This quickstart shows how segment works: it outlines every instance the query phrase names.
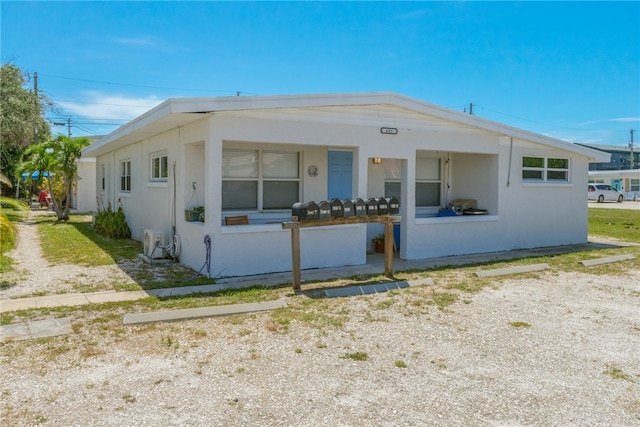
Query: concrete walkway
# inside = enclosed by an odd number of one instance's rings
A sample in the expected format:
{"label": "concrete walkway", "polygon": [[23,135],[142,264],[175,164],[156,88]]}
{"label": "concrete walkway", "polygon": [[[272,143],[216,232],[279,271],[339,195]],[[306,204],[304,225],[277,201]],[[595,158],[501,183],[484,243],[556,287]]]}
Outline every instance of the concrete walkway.
{"label": "concrete walkway", "polygon": [[[291,283],[291,272],[217,279],[216,284],[123,292],[110,291],[90,293],[50,295],[30,298],[0,299],[0,313],[60,306],[74,306],[112,302],[137,300],[152,297],[162,297],[181,296],[198,293],[210,293],[230,289],[239,289],[256,285],[272,287]],[[568,253],[631,246],[636,244],[604,242],[594,242],[586,244],[499,252],[409,261],[394,259],[394,272],[415,270],[422,271],[444,266],[457,266],[508,260],[538,256],[547,256]],[[369,255],[365,265],[320,269],[302,270],[302,283],[380,274],[384,273],[384,260],[382,254]]]}

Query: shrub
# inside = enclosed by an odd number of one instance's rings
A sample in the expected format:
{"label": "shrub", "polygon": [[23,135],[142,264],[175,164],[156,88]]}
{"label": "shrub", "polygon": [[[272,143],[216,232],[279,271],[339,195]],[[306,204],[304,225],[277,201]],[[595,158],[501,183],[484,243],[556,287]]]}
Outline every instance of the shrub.
{"label": "shrub", "polygon": [[131,238],[131,231],[126,221],[125,214],[120,206],[117,211],[114,212],[109,204],[107,210],[99,210],[95,220],[95,228],[98,233],[106,237],[113,238]]}
{"label": "shrub", "polygon": [[0,253],[2,254],[14,248],[15,244],[16,233],[17,231],[13,221],[20,218],[20,213],[26,211],[27,207],[24,203],[9,198],[1,197],[0,200],[0,236],[3,236],[0,240]]}

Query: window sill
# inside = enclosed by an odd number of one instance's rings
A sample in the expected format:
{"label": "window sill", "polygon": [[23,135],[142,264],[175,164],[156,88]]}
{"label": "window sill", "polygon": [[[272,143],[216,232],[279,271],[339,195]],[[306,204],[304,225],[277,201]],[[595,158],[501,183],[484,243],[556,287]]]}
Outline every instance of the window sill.
{"label": "window sill", "polygon": [[[289,229],[282,229],[282,221],[277,223],[257,224],[227,226],[222,224],[221,229],[221,234],[257,233],[272,232],[289,232]],[[331,230],[343,230],[346,228],[355,228],[360,226],[363,224],[343,224],[339,225],[322,226],[322,231]]]}
{"label": "window sill", "polygon": [[451,223],[460,223],[483,222],[494,222],[499,221],[499,215],[460,215],[462,216],[440,217],[416,218],[415,221],[416,225],[436,224]]}
{"label": "window sill", "polygon": [[573,184],[570,182],[551,182],[553,181],[528,182],[526,181],[522,183],[523,188],[524,187],[531,187],[529,188],[541,187],[550,188],[548,187],[567,188],[572,188]]}

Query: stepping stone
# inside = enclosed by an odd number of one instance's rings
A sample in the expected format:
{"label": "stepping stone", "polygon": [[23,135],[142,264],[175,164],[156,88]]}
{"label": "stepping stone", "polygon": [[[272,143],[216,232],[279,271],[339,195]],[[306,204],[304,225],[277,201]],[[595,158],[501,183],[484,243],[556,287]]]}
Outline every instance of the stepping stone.
{"label": "stepping stone", "polygon": [[433,280],[429,278],[415,280],[399,282],[388,282],[357,286],[352,286],[337,288],[326,289],[324,292],[325,296],[329,298],[336,297],[345,297],[369,294],[387,292],[391,290],[405,288],[412,286],[433,285]]}
{"label": "stepping stone", "polygon": [[286,307],[286,301],[282,299],[278,300],[255,303],[239,304],[174,310],[157,312],[126,314],[123,318],[123,324],[126,325],[159,322],[164,322],[193,319],[207,317],[225,316],[229,315],[238,314],[252,313]]}
{"label": "stepping stone", "polygon": [[634,259],[636,257],[632,254],[624,254],[594,259],[578,261],[585,266],[592,266],[621,261]]}
{"label": "stepping stone", "polygon": [[543,263],[541,264],[537,264],[521,266],[517,266],[498,269],[488,270],[483,270],[475,272],[476,277],[487,277],[508,275],[515,274],[524,273],[548,269],[551,267],[547,264]]}
{"label": "stepping stone", "polygon": [[48,337],[70,334],[72,332],[70,318],[55,319],[5,325],[0,327],[0,340],[4,342],[7,341],[14,341]]}

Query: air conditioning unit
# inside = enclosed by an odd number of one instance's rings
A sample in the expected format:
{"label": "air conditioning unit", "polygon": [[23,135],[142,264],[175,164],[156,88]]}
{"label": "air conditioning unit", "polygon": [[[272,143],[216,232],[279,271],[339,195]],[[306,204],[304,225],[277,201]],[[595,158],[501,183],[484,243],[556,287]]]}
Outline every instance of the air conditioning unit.
{"label": "air conditioning unit", "polygon": [[153,229],[148,229],[144,231],[144,254],[151,259],[162,258],[164,257],[165,245],[165,240],[164,233],[161,231]]}

